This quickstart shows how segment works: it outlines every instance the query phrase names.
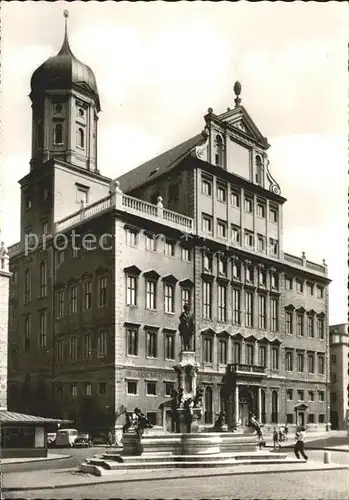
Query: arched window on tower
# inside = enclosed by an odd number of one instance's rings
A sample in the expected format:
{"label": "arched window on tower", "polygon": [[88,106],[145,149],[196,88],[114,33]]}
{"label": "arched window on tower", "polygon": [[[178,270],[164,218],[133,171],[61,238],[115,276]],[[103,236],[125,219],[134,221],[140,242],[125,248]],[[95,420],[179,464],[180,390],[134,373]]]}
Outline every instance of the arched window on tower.
{"label": "arched window on tower", "polygon": [[60,123],[59,123],[55,125],[54,130],[54,143],[57,144],[63,144],[63,125]]}
{"label": "arched window on tower", "polygon": [[84,130],[82,128],[78,128],[77,133],[77,146],[81,148],[84,148]]}
{"label": "arched window on tower", "polygon": [[222,167],[223,165],[223,140],[221,136],[217,134],[216,139],[216,150],[215,161],[216,165]]}
{"label": "arched window on tower", "polygon": [[255,160],[256,168],[256,183],[262,186],[264,186],[264,168],[261,156],[259,155],[257,155]]}

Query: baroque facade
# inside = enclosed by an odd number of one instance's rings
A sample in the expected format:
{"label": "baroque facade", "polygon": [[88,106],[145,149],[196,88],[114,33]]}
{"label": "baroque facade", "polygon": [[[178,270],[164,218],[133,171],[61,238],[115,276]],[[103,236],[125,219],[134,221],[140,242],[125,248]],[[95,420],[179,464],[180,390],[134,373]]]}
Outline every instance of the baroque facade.
{"label": "baroque facade", "polygon": [[199,382],[204,387],[204,425],[212,425],[217,411],[227,410],[229,426],[246,423],[251,410],[266,424],[295,423],[295,406],[301,401],[307,408],[297,417],[312,428],[329,423],[328,266],[286,253],[283,246],[283,206],[286,201],[270,171],[267,151],[270,146],[240,101],[241,85],[236,82],[234,107],[219,115],[210,108],[204,118],[204,131],[113,181],[100,173],[97,157],[97,130],[100,105],[95,76],[90,68],[76,59],[71,50],[66,32],[61,50],[33,73],[30,96],[33,110],[31,170],[21,181],[21,241],[10,248],[9,377],[9,404],[11,409],[72,418],[81,429],[109,425],[118,406],[140,407],[154,424],[168,426],[166,407],[175,379],[174,368],[181,348],[178,333],[179,316],[185,303],[190,303],[196,324],[195,347],[200,365]]}

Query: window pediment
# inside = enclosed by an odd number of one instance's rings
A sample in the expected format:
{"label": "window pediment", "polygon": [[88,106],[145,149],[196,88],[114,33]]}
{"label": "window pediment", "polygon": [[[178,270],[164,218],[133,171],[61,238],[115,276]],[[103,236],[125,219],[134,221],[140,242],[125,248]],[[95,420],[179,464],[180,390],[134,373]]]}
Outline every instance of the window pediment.
{"label": "window pediment", "polygon": [[231,337],[230,336],[229,332],[225,331],[227,330],[222,330],[221,332],[217,333],[217,336],[227,338]]}
{"label": "window pediment", "polygon": [[213,336],[215,335],[215,331],[213,329],[209,328],[203,330],[199,333],[202,335],[206,335]]}
{"label": "window pediment", "polygon": [[202,273],[201,276],[204,281],[208,281],[212,282],[214,279],[214,275],[209,273]]}
{"label": "window pediment", "polygon": [[286,310],[291,312],[295,310],[295,306],[292,304],[287,305],[285,306],[285,310]]}
{"label": "window pediment", "polygon": [[297,314],[298,313],[304,314],[306,311],[304,307],[302,306],[296,309]]}
{"label": "window pediment", "polygon": [[162,277],[162,281],[169,284],[175,284],[179,281],[178,280],[173,274],[168,274],[170,275],[164,275],[166,276]]}
{"label": "window pediment", "polygon": [[250,342],[256,342],[257,340],[257,338],[253,335],[251,335],[247,337],[246,336],[245,341]]}
{"label": "window pediment", "polygon": [[179,285],[182,287],[187,288],[185,287],[189,288],[192,288],[194,285],[193,281],[192,281],[189,279],[186,279],[179,281]]}
{"label": "window pediment", "polygon": [[308,315],[314,315],[312,316],[316,315],[316,311],[313,309],[312,309],[308,311],[307,312]]}
{"label": "window pediment", "polygon": [[139,329],[141,325],[141,323],[128,322],[124,322],[124,326],[128,328],[135,328]]}
{"label": "window pediment", "polygon": [[277,338],[276,338],[270,341],[271,346],[272,345],[280,345],[281,343],[281,341]]}
{"label": "window pediment", "polygon": [[239,333],[236,333],[232,334],[233,339],[236,340],[243,340],[244,338],[241,333],[237,332]]}
{"label": "window pediment", "polygon": [[101,266],[99,266],[95,269],[95,273],[98,274],[108,273],[109,271],[109,269],[105,266],[99,265]]}
{"label": "window pediment", "polygon": [[153,325],[144,325],[144,330],[151,331],[157,331],[161,328],[159,326]]}
{"label": "window pediment", "polygon": [[257,341],[261,344],[268,344],[270,342],[268,338],[264,337],[263,337]]}
{"label": "window pediment", "polygon": [[83,280],[93,279],[93,275],[92,273],[84,272],[81,277],[82,281]]}
{"label": "window pediment", "polygon": [[220,284],[225,285],[229,284],[230,280],[227,278],[220,276],[218,276],[216,281]]}
{"label": "window pediment", "polygon": [[325,318],[326,316],[324,312],[320,312],[316,315],[320,318]]}
{"label": "window pediment", "polygon": [[143,274],[146,279],[157,281],[160,277],[160,273],[159,275],[155,270],[150,270],[144,273]]}
{"label": "window pediment", "polygon": [[141,273],[141,271],[137,266],[133,265],[131,266],[125,267],[124,270],[125,274],[136,276],[139,276]]}

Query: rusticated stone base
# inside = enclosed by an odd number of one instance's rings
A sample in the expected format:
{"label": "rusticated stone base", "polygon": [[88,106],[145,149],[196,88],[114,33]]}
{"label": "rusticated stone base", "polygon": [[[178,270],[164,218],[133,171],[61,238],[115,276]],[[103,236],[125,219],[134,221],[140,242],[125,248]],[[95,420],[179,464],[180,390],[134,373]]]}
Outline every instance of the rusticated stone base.
{"label": "rusticated stone base", "polygon": [[122,438],[122,442],[123,446],[122,455],[127,456],[139,456],[141,455],[143,451],[142,440],[135,432],[132,432],[128,433],[124,433]]}

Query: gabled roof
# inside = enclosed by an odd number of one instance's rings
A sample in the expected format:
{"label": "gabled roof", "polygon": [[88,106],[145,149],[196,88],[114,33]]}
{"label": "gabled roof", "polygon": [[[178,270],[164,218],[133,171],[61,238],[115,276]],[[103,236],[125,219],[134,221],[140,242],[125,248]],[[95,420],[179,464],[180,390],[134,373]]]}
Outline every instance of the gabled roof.
{"label": "gabled roof", "polygon": [[125,194],[133,190],[137,187],[151,181],[165,173],[169,172],[182,160],[189,155],[193,148],[205,140],[205,138],[201,133],[165,152],[117,178],[120,184],[120,188]]}
{"label": "gabled roof", "polygon": [[267,140],[263,135],[254,122],[251,117],[248,113],[244,106],[238,106],[230,110],[217,116],[218,120],[222,121],[230,125],[244,133],[257,141],[261,143],[267,148],[269,147]]}

